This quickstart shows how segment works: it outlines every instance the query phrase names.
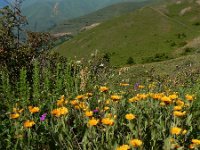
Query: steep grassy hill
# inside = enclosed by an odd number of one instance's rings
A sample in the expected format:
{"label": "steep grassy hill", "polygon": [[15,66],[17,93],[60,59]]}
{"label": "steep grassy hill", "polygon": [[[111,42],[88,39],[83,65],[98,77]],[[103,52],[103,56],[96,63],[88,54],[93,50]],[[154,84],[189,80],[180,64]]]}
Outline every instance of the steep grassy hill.
{"label": "steep grassy hill", "polygon": [[[108,21],[92,29],[82,33],[77,36],[73,39],[62,44],[54,49],[54,50],[67,57],[72,57],[76,56],[81,57],[86,57],[97,49],[102,53],[107,53],[111,55],[111,63],[115,65],[122,65],[126,64],[128,58],[132,56],[136,63],[141,63],[157,61],[164,60],[176,57],[178,53],[175,50],[182,48],[193,40],[192,39],[200,34],[200,26],[198,22],[198,18],[200,17],[200,5],[196,1],[190,2],[192,1],[183,0],[178,3],[174,2],[152,7],[145,7],[141,9],[127,15],[124,15]],[[187,54],[195,51],[190,49],[182,51]],[[188,10],[183,14],[183,10],[187,8],[187,7],[191,7],[189,11]],[[184,55],[182,52],[180,55]]]}
{"label": "steep grassy hill", "polygon": [[95,23],[100,23],[104,21],[121,15],[126,13],[131,12],[152,2],[150,1],[146,1],[142,2],[127,2],[115,4],[101,9],[97,11],[80,17],[62,22],[63,23],[58,24],[51,29],[49,30],[54,33],[61,32],[70,32],[73,34],[79,33],[81,29],[87,26],[91,25]]}

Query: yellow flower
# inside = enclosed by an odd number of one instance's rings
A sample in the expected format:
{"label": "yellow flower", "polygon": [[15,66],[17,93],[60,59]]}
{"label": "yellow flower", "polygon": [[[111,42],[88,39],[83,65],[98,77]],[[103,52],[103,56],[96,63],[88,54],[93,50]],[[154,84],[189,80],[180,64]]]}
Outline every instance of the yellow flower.
{"label": "yellow flower", "polygon": [[65,107],[61,107],[60,109],[59,107],[60,113],[61,115],[65,115],[68,114],[68,109]]}
{"label": "yellow flower", "polygon": [[55,109],[51,111],[51,114],[57,116],[55,117],[59,117],[61,114],[60,115],[60,110],[59,109]]}
{"label": "yellow flower", "polygon": [[87,106],[85,102],[80,102],[80,104],[78,106],[82,109],[87,109]]}
{"label": "yellow flower", "polygon": [[195,100],[194,99],[194,96],[192,95],[186,94],[185,96],[186,100],[191,101]]}
{"label": "yellow flower", "polygon": [[112,119],[108,118],[103,118],[101,122],[105,125],[110,125],[111,127],[114,123],[114,121]]}
{"label": "yellow flower", "polygon": [[181,117],[186,115],[186,111],[182,112],[180,111],[175,111],[174,110],[173,115],[177,117]]}
{"label": "yellow flower", "polygon": [[85,114],[85,116],[89,117],[93,116],[93,111],[86,111]]}
{"label": "yellow flower", "polygon": [[128,145],[123,145],[119,147],[118,146],[116,150],[129,150],[130,148],[130,146]]}
{"label": "yellow flower", "polygon": [[19,113],[21,113],[25,110],[23,109],[18,110]]}
{"label": "yellow flower", "polygon": [[111,95],[111,99],[114,101],[120,100],[121,98],[121,96],[117,95]]}
{"label": "yellow flower", "polygon": [[166,106],[165,102],[160,102],[160,106]]}
{"label": "yellow flower", "polygon": [[179,99],[179,100],[176,101],[176,104],[179,106],[183,107],[184,106],[184,102],[183,101]]}
{"label": "yellow flower", "polygon": [[64,99],[64,95],[63,94],[60,98],[60,99]]}
{"label": "yellow flower", "polygon": [[59,99],[61,100],[57,100],[57,106],[63,106],[64,102],[65,102],[64,99]]}
{"label": "yellow flower", "polygon": [[187,130],[183,130],[182,133],[184,136],[187,132]]}
{"label": "yellow flower", "polygon": [[79,104],[78,100],[74,100],[70,101],[70,104],[74,106]]}
{"label": "yellow flower", "polygon": [[168,104],[172,102],[172,101],[169,97],[165,96],[164,95],[161,99],[161,101],[167,103]]}
{"label": "yellow flower", "polygon": [[149,84],[148,87],[149,89],[153,89],[157,86],[154,84]]}
{"label": "yellow flower", "polygon": [[140,89],[142,89],[146,86],[142,85],[139,85],[138,88]]}
{"label": "yellow flower", "polygon": [[110,109],[108,106],[105,106],[104,109],[106,111]]}
{"label": "yellow flower", "polygon": [[170,132],[173,136],[174,134],[177,135],[181,134],[182,129],[178,127],[173,127],[173,129],[172,127]]}
{"label": "yellow flower", "polygon": [[120,83],[120,86],[129,86],[129,84],[127,83]]}
{"label": "yellow flower", "polygon": [[200,145],[200,140],[196,139],[192,139],[192,143],[196,145]]}
{"label": "yellow flower", "polygon": [[169,95],[169,98],[173,100],[174,100],[178,98],[178,95],[176,94],[171,94],[173,95]]}
{"label": "yellow flower", "polygon": [[111,115],[113,114],[110,113],[106,114],[107,119],[108,118],[111,118],[113,116]]}
{"label": "yellow flower", "polygon": [[136,96],[129,99],[129,101],[130,103],[135,102],[141,100]]}
{"label": "yellow flower", "polygon": [[85,96],[83,95],[79,95],[75,97],[77,98],[76,99],[80,100],[85,98]]}
{"label": "yellow flower", "polygon": [[173,143],[175,142],[175,139],[174,138],[170,138],[170,142]]}
{"label": "yellow flower", "polygon": [[11,119],[15,119],[19,118],[20,114],[18,113],[13,113],[15,114],[11,114],[10,117]]}
{"label": "yellow flower", "polygon": [[18,109],[17,111],[17,108],[13,108],[13,112],[17,113]]}
{"label": "yellow flower", "polygon": [[106,100],[105,104],[107,105],[110,104],[110,100],[108,100],[110,99]]}
{"label": "yellow flower", "polygon": [[24,122],[24,127],[27,128],[31,128],[34,124],[35,126],[35,122],[33,121],[28,120]]}
{"label": "yellow flower", "polygon": [[76,109],[78,110],[81,109],[80,106],[76,105],[75,108]]}
{"label": "yellow flower", "polygon": [[137,139],[131,139],[133,140],[129,140],[131,141],[129,142],[131,146],[135,147],[139,147],[143,144],[141,140]]}
{"label": "yellow flower", "polygon": [[90,93],[86,93],[87,98],[88,97],[90,97],[94,94]]}
{"label": "yellow flower", "polygon": [[31,113],[36,113],[40,111],[39,107],[37,107],[29,106],[28,108]]}
{"label": "yellow flower", "polygon": [[58,108],[51,111],[51,114],[57,117],[60,117],[62,115],[66,115],[68,113],[68,109],[65,107],[60,107],[62,108]]}
{"label": "yellow flower", "polygon": [[17,108],[13,108],[13,112],[16,113],[22,113],[24,109],[20,109],[20,110]]}
{"label": "yellow flower", "polygon": [[132,120],[136,118],[135,115],[134,115],[131,113],[127,114],[126,113],[125,118],[128,120]]}
{"label": "yellow flower", "polygon": [[190,105],[191,104],[187,103],[186,102],[185,107],[190,107]]}
{"label": "yellow flower", "polygon": [[140,100],[146,99],[148,96],[148,94],[137,94],[136,97]]}
{"label": "yellow flower", "polygon": [[101,91],[99,92],[107,92],[109,89],[107,87],[103,86],[101,86],[99,90]]}
{"label": "yellow flower", "polygon": [[180,106],[174,106],[174,111],[178,111],[182,110],[182,107]]}
{"label": "yellow flower", "polygon": [[159,100],[165,95],[162,93],[156,93],[154,94],[149,95],[154,99]]}
{"label": "yellow flower", "polygon": [[94,118],[90,119],[88,122],[88,126],[96,126],[98,124],[99,120]]}

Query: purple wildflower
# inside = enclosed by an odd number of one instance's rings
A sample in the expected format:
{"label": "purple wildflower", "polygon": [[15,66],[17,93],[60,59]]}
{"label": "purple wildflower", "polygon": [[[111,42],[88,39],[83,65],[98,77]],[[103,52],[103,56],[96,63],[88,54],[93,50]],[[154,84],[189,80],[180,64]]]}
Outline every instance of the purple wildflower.
{"label": "purple wildflower", "polygon": [[93,112],[96,113],[100,110],[97,109],[94,109]]}
{"label": "purple wildflower", "polygon": [[139,87],[139,83],[137,83],[134,85],[134,89],[137,90]]}
{"label": "purple wildflower", "polygon": [[46,117],[47,113],[45,113],[40,117],[40,121],[44,121]]}

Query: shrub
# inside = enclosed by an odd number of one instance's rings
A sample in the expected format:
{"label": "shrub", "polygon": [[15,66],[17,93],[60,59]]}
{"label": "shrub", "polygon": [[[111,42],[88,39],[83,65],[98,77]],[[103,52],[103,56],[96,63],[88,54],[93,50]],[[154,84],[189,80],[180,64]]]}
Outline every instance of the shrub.
{"label": "shrub", "polygon": [[184,50],[182,54],[183,55],[187,55],[194,52],[195,50],[196,49],[191,47],[188,47],[184,48]]}
{"label": "shrub", "polygon": [[167,60],[171,59],[171,57],[165,53],[158,53],[153,56],[145,58],[143,58],[143,63],[147,63],[156,62]]}
{"label": "shrub", "polygon": [[130,65],[135,64],[135,62],[133,58],[131,57],[130,56],[127,60],[126,64]]}
{"label": "shrub", "polygon": [[196,22],[192,24],[195,26],[199,26],[200,24],[200,22]]}

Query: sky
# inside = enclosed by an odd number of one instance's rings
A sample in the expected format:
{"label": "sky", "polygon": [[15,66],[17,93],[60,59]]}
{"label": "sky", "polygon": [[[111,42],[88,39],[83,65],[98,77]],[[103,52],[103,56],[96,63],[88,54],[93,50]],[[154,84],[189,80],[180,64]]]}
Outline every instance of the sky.
{"label": "sky", "polygon": [[6,1],[2,0],[0,0],[0,8],[1,8],[7,5]]}

